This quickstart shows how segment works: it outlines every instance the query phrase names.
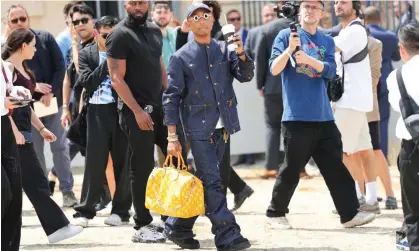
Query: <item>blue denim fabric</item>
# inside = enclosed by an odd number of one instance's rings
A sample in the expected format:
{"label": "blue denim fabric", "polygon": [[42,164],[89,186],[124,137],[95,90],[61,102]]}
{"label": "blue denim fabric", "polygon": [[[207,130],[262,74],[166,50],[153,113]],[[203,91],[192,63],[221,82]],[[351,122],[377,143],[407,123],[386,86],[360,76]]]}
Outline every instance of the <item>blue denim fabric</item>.
{"label": "blue denim fabric", "polygon": [[235,52],[229,52],[224,44],[220,44],[213,40],[210,44],[206,45],[199,44],[194,41],[190,41],[174,54],[172,55],[167,69],[168,79],[168,87],[163,96],[163,103],[165,115],[165,123],[168,125],[181,125],[181,118],[186,137],[190,140],[201,140],[208,139],[213,132],[220,117],[221,117],[226,130],[230,135],[239,131],[240,127],[237,110],[237,102],[232,83],[234,78],[242,82],[248,82],[254,77],[254,67],[253,60],[247,56],[245,62],[241,61]]}
{"label": "blue denim fabric", "polygon": [[[191,150],[193,155],[197,170],[195,175],[203,182],[204,188],[204,195],[206,215],[210,220],[212,224],[212,231],[215,236],[215,244],[217,247],[228,246],[234,240],[241,237],[240,228],[236,223],[234,215],[228,210],[226,198],[222,191],[223,189],[219,169],[219,164],[223,156],[225,148],[225,142],[223,136],[223,129],[217,129],[209,139],[205,140],[194,140],[190,141],[191,145]],[[190,238],[194,236],[192,229],[197,217],[185,219],[170,217],[165,221],[165,234],[176,239],[183,239]]]}

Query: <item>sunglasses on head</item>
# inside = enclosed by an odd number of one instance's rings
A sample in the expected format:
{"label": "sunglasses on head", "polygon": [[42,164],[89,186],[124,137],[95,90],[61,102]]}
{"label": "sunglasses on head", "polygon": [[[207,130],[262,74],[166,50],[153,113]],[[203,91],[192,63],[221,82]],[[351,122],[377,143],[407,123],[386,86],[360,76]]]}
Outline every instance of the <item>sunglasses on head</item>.
{"label": "sunglasses on head", "polygon": [[23,17],[23,16],[21,17],[12,19],[9,21],[13,24],[17,24],[20,20],[21,23],[25,23],[27,19],[27,17]]}
{"label": "sunglasses on head", "polygon": [[88,23],[90,19],[88,18],[80,18],[82,19],[74,20],[72,22],[74,26],[76,26],[80,24],[80,23],[82,24],[86,24]]}
{"label": "sunglasses on head", "polygon": [[228,19],[230,22],[241,21],[241,17],[236,17],[238,18],[232,18]]}

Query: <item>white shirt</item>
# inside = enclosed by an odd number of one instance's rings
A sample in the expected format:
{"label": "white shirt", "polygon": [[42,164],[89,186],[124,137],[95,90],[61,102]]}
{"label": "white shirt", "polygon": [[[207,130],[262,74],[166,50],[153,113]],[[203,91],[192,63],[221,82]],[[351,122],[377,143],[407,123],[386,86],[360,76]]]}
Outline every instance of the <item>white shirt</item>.
{"label": "white shirt", "polygon": [[[417,73],[419,69],[419,55],[416,55],[407,62],[405,64],[402,69],[402,75],[406,90],[408,95],[410,95],[411,99],[419,105],[419,86],[418,75]],[[397,81],[396,70],[392,71],[387,79],[387,85],[389,92],[389,102],[391,106],[396,112],[400,113],[400,108],[399,104],[401,97]],[[397,122],[396,129],[396,136],[400,139],[410,140],[412,138],[410,134],[407,130],[404,123],[402,116],[401,115]]]}
{"label": "white shirt", "polygon": [[[369,55],[362,62],[347,64],[345,65],[344,88],[344,92],[342,98],[336,103],[336,107],[351,109],[363,112],[369,112],[373,110],[373,102],[372,81]],[[348,25],[346,28],[341,30],[338,36],[334,37],[335,44],[342,52],[344,62],[348,60],[360,52],[367,46],[368,40],[366,29],[359,25]],[[337,67],[337,71],[338,75],[342,76],[342,65],[340,53],[336,53],[335,56]],[[351,22],[361,21],[359,18]]]}
{"label": "white shirt", "polygon": [[[7,89],[6,84],[7,84],[2,70],[0,70],[1,71],[1,75],[0,79],[1,83],[0,88],[1,88],[0,93],[0,110],[1,116],[7,115],[8,113],[8,109],[6,109],[4,104],[5,104],[6,91]],[[9,80],[9,84],[12,79],[12,73],[9,68],[5,65],[3,60],[1,60],[1,63],[5,70],[7,77],[7,79]]]}

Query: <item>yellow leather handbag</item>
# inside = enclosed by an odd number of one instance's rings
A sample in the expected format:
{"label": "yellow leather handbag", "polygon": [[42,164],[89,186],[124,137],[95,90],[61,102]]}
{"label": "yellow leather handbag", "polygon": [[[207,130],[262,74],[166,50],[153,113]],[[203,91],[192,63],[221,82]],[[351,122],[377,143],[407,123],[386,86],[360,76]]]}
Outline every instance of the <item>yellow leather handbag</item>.
{"label": "yellow leather handbag", "polygon": [[205,210],[204,203],[204,194],[202,182],[188,171],[181,154],[177,155],[178,163],[177,169],[173,164],[173,156],[168,155],[162,169],[158,167],[153,170],[148,179],[146,190],[146,197],[145,206],[150,210],[162,215],[183,218],[188,218],[204,214]]}

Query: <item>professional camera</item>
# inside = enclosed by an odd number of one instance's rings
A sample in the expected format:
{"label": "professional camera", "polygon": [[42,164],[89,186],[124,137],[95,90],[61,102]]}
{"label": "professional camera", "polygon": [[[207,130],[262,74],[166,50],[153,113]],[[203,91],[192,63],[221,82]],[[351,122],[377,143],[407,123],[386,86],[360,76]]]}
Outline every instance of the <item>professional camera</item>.
{"label": "professional camera", "polygon": [[[279,18],[283,17],[291,19],[298,20],[298,14],[300,6],[300,1],[287,1],[282,7],[280,10],[277,5],[276,7],[275,5],[274,9],[277,13],[277,17]],[[282,16],[281,14],[282,12]]]}

